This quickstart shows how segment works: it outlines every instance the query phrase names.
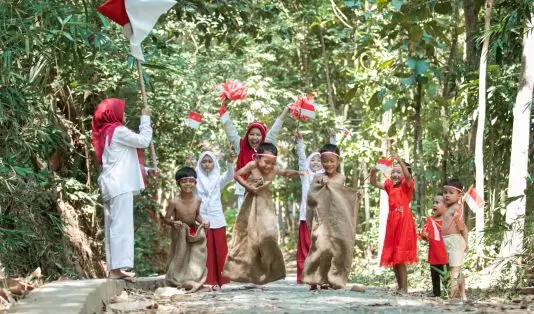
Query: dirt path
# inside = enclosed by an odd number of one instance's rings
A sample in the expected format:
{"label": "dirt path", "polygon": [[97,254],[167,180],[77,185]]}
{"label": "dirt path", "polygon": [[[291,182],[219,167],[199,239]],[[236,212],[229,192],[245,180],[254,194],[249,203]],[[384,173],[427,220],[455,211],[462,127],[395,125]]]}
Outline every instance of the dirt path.
{"label": "dirt path", "polygon": [[[493,302],[461,304],[457,301],[445,301],[433,298],[419,297],[411,295],[396,295],[386,289],[378,288],[366,288],[365,292],[359,292],[347,290],[326,290],[314,292],[308,291],[308,287],[304,285],[296,285],[294,276],[287,279],[275,282],[262,287],[250,288],[242,284],[234,283],[223,287],[222,291],[215,292],[203,291],[191,294],[186,294],[174,288],[159,288],[156,292],[140,291],[130,291],[115,298],[114,303],[108,307],[106,313],[220,313],[287,313],[320,312],[391,313],[458,313],[462,312],[479,313],[534,313],[534,306],[527,304],[504,305]],[[147,311],[147,307],[158,308]]]}

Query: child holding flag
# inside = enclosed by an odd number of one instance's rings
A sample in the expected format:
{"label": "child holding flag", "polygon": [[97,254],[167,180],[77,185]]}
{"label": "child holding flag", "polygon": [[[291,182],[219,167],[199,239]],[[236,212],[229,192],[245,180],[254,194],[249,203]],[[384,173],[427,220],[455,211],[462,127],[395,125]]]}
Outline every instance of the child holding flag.
{"label": "child holding flag", "polygon": [[403,293],[407,293],[407,271],[406,264],[417,263],[417,238],[414,220],[410,207],[412,196],[414,189],[414,183],[409,165],[397,156],[392,156],[396,163],[391,172],[391,178],[386,179],[385,183],[379,183],[376,176],[377,168],[372,168],[370,175],[370,184],[386,191],[388,195],[389,208],[382,254],[380,262],[380,266],[384,267],[392,266],[395,274],[399,292]]}
{"label": "child holding flag", "polygon": [[444,271],[445,267],[448,262],[447,252],[444,243],[442,232],[443,221],[442,218],[446,211],[447,207],[444,201],[443,194],[439,194],[434,197],[432,209],[434,213],[432,217],[427,217],[426,222],[421,231],[421,238],[429,243],[428,256],[428,263],[430,264],[431,280],[432,278],[433,295],[437,297],[441,297],[441,287],[440,272]]}
{"label": "child holding flag", "polygon": [[451,280],[451,285],[450,298],[456,297],[459,292],[462,299],[466,301],[465,279],[461,274],[461,269],[464,262],[465,253],[468,249],[468,233],[467,228],[463,220],[463,202],[462,198],[464,186],[458,179],[448,179],[443,187],[443,192],[445,203],[447,206],[447,210],[443,217],[443,237],[448,255]]}

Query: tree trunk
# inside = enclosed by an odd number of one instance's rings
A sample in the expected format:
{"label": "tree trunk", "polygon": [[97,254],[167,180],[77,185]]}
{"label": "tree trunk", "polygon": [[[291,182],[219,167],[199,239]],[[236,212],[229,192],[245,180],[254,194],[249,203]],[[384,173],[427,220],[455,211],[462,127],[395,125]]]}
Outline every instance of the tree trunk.
{"label": "tree trunk", "polygon": [[424,184],[424,177],[422,149],[421,122],[422,94],[422,86],[421,82],[417,79],[417,90],[415,95],[414,110],[414,149],[413,168],[416,172],[414,173],[416,178],[415,182],[416,186],[416,193],[415,193],[417,212],[417,217],[416,221],[422,216],[421,205],[421,199],[423,194]]}
{"label": "tree trunk", "polygon": [[[382,252],[385,235],[387,219],[389,211],[388,195],[384,190],[380,190],[380,198],[379,205],[380,203],[379,222],[379,251],[378,258],[380,259]],[[390,141],[387,135],[387,132],[392,122],[392,110],[388,110],[382,114],[382,130],[386,135],[382,140],[381,149],[383,156],[388,156],[390,147]]]}
{"label": "tree trunk", "polygon": [[[493,0],[486,0],[485,7],[485,35],[480,59],[479,78],[478,112],[478,120],[475,147],[475,184],[476,190],[480,197],[484,200],[484,163],[483,159],[484,141],[484,136],[486,117],[486,85],[487,65],[489,42],[490,38],[487,35],[490,29],[491,21],[491,13],[493,4]],[[479,244],[482,239],[482,232],[484,228],[484,207],[483,207],[476,211],[476,222],[475,226],[476,232],[476,243]],[[481,252],[483,246],[479,245],[476,245],[477,250]]]}
{"label": "tree trunk", "polygon": [[[465,55],[467,68],[468,72],[474,71],[477,65],[476,52],[476,43],[477,23],[477,15],[475,9],[475,0],[464,0],[463,3],[464,8],[465,28],[466,37],[465,48]],[[470,75],[470,73],[467,74]]]}
{"label": "tree trunk", "polygon": [[505,234],[501,247],[500,254],[501,258],[509,258],[522,253],[523,249],[523,244],[526,201],[526,192],[528,172],[528,160],[530,132],[530,117],[534,88],[534,22],[528,13],[525,23],[521,69],[518,91],[513,111],[514,120],[512,134],[512,141],[508,187],[508,198],[512,200],[506,207],[506,224],[512,227]]}
{"label": "tree trunk", "polygon": [[[328,60],[328,55],[325,44],[324,39],[324,30],[322,26],[318,24],[319,32],[319,37],[321,45],[322,51],[322,55],[324,66],[325,76],[327,84],[327,89],[329,104],[331,108],[334,118],[336,115],[336,108],[333,95],[333,90],[332,83],[330,77],[329,65]],[[315,7],[316,15],[318,18],[318,5],[317,0],[315,0]]]}

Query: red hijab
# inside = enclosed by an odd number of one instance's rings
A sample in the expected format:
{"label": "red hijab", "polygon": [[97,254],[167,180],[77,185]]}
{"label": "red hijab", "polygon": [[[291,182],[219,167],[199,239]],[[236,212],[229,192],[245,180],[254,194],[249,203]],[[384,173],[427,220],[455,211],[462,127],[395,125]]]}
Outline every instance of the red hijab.
{"label": "red hijab", "polygon": [[250,132],[253,128],[258,128],[262,136],[261,143],[265,141],[267,129],[263,123],[255,121],[249,124],[247,131],[244,137],[240,141],[240,151],[237,160],[236,171],[245,166],[246,164],[254,159],[254,154],[256,153],[255,149],[251,147],[248,141],[248,137]]}
{"label": "red hijab", "polygon": [[[124,100],[115,98],[107,98],[99,104],[95,112],[92,123],[92,141],[99,164],[102,164],[102,156],[104,151],[106,140],[109,146],[111,143],[115,129],[119,126],[124,126],[124,115],[126,102]],[[144,162],[144,156],[142,150],[138,148],[137,151],[139,161],[143,176],[145,179]]]}
{"label": "red hijab", "polygon": [[106,142],[111,143],[115,129],[119,126],[124,125],[124,117],[125,101],[117,98],[109,98],[102,101],[98,106],[94,114],[92,125],[92,141],[99,164],[102,164],[102,156]]}

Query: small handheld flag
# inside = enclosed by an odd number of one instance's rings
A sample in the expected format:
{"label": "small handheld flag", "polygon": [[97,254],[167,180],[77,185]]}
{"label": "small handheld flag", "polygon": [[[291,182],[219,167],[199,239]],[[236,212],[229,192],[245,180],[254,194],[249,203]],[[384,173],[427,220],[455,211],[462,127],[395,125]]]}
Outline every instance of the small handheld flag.
{"label": "small handheld flag", "polygon": [[376,168],[381,171],[385,173],[389,172],[393,163],[393,161],[392,159],[388,159],[382,158],[377,161]]}
{"label": "small handheld flag", "polygon": [[484,203],[482,199],[478,194],[473,186],[471,186],[466,193],[464,197],[465,202],[469,207],[473,213],[476,213],[479,209],[483,208]]}
{"label": "small handheld flag", "polygon": [[186,125],[191,128],[193,128],[195,129],[199,127],[202,121],[202,115],[198,113],[191,111],[189,113],[188,120],[186,121]]}
{"label": "small handheld flag", "polygon": [[298,96],[295,102],[290,105],[290,114],[292,118],[305,121],[311,119],[315,118],[315,106],[313,102],[313,96],[309,95],[305,97]]}
{"label": "small handheld flag", "polygon": [[223,100],[227,99],[231,101],[240,100],[246,98],[247,94],[247,90],[243,82],[241,82],[237,80],[230,80],[225,82],[225,83],[221,85],[221,93],[219,97],[222,101]]}

